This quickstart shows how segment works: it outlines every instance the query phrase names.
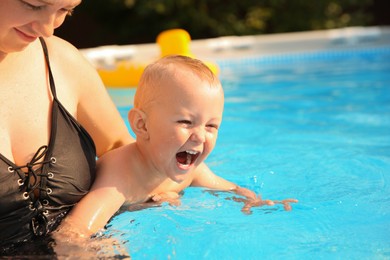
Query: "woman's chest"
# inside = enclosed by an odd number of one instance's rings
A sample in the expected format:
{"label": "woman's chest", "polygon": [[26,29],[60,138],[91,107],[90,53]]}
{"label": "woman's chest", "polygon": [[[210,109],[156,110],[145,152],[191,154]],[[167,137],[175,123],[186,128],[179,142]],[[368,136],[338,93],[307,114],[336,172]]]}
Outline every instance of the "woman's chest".
{"label": "woman's chest", "polygon": [[[26,163],[40,146],[45,145],[49,143],[52,126],[53,116],[52,112],[53,96],[50,88],[44,76],[39,76],[35,77],[30,77],[30,81],[22,78],[18,81],[14,79],[6,79],[0,83],[0,102],[1,106],[0,115],[0,153],[17,164],[22,164]],[[59,91],[65,98],[63,103],[72,114],[76,114],[76,100],[65,97],[72,96],[71,93],[67,93],[67,89]]]}

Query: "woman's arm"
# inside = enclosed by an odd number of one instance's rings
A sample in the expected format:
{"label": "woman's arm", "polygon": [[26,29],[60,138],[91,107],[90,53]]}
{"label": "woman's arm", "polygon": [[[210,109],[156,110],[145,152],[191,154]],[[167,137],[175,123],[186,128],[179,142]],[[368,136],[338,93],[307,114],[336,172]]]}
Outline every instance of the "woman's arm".
{"label": "woman's arm", "polygon": [[113,149],[129,143],[134,142],[127,128],[116,107],[106,89],[96,70],[76,48],[67,42],[57,37],[51,37],[46,40],[48,45],[52,68],[57,87],[57,92],[61,92],[65,86],[69,91],[68,95],[73,95],[77,104],[75,115],[78,121],[88,132],[94,141],[97,151],[97,155],[100,156]]}
{"label": "woman's arm", "polygon": [[[67,109],[87,131],[91,136],[95,144],[97,151],[97,155],[100,157],[113,149],[129,143],[134,142],[126,126],[95,69],[73,45],[57,37],[53,36],[45,39],[48,47],[51,66],[56,85],[57,94],[62,103]],[[122,188],[123,181],[121,179],[120,174],[110,167],[111,160],[100,160],[99,158],[97,177],[90,191],[73,209],[62,226],[62,231],[67,230],[78,230],[82,233],[93,233],[105,225],[115,212],[117,211],[124,201],[124,194]]]}
{"label": "woman's arm", "polygon": [[76,230],[83,235],[88,236],[98,231],[104,227],[109,220],[117,211],[125,201],[126,197],[126,192],[128,188],[128,173],[122,170],[120,164],[117,160],[115,150],[106,154],[98,160],[97,177],[89,193],[77,204],[73,208],[62,225],[61,229],[65,230]]}

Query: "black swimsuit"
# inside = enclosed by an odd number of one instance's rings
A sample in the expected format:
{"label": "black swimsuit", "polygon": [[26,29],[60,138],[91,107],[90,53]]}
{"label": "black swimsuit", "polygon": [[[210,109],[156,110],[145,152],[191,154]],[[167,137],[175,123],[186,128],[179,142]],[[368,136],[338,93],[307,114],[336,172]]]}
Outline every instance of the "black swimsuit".
{"label": "black swimsuit", "polygon": [[88,192],[95,178],[96,156],[95,145],[89,134],[63,106],[57,98],[54,80],[51,72],[46,44],[41,40],[49,73],[50,88],[54,98],[51,115],[51,128],[49,144],[40,147],[29,163],[25,165],[16,165],[0,153],[0,250],[6,248],[6,244],[28,241],[37,237],[43,236],[54,230],[72,207],[76,203]]}

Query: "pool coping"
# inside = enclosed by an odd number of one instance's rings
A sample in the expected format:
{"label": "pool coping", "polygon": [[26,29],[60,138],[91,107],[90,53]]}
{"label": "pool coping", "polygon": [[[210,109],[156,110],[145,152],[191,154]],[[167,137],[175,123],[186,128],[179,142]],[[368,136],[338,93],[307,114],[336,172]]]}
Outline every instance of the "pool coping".
{"label": "pool coping", "polygon": [[[194,55],[199,59],[213,61],[220,63],[254,57],[267,57],[315,52],[327,50],[340,51],[344,50],[349,51],[357,49],[372,48],[390,48],[390,26],[377,26],[373,27],[349,27],[338,29],[274,34],[262,35],[240,36],[229,36],[191,41],[190,48]],[[155,43],[147,44],[113,45],[102,46],[80,50],[95,67],[106,68],[115,67],[116,62],[123,60],[128,60],[143,63],[157,59],[160,55],[160,51],[159,46]]]}

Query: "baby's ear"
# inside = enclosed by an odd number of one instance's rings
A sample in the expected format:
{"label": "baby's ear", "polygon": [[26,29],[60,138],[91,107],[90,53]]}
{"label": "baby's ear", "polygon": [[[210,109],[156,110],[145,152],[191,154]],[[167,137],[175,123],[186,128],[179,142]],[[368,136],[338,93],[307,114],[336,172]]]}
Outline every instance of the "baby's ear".
{"label": "baby's ear", "polygon": [[131,127],[133,131],[138,138],[148,139],[149,137],[148,131],[146,125],[146,117],[147,117],[145,113],[139,109],[135,108],[133,108],[129,111],[128,115],[128,119]]}

